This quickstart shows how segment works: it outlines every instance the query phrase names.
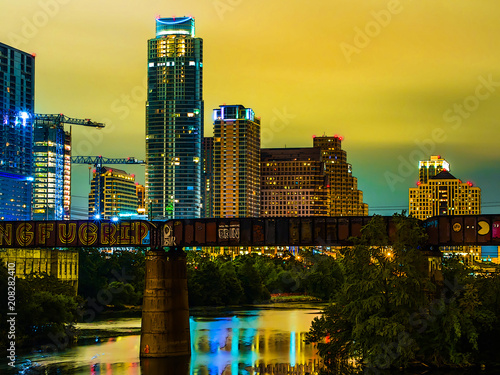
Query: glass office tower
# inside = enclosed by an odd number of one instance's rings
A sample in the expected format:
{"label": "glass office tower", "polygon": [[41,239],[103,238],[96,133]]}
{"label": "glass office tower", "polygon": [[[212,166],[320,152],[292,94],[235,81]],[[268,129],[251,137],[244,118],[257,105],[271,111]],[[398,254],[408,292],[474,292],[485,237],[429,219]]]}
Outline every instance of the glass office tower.
{"label": "glass office tower", "polygon": [[0,220],[27,220],[31,219],[32,171],[33,120],[34,102],[34,57],[30,54],[0,43],[0,208]]}
{"label": "glass office tower", "polygon": [[195,20],[189,16],[179,18],[157,18],[156,23],[156,38],[148,40],[148,94],[146,106],[146,203],[153,219],[186,218],[197,218],[201,216],[202,206],[202,174],[203,105],[202,84],[203,56],[201,38],[195,38]]}
{"label": "glass office tower", "polygon": [[34,220],[70,220],[71,193],[71,137],[70,133],[65,131],[63,124],[56,124],[50,120],[42,119],[36,119],[34,127],[34,143],[33,147],[34,167],[33,197],[32,210],[32,216]]}

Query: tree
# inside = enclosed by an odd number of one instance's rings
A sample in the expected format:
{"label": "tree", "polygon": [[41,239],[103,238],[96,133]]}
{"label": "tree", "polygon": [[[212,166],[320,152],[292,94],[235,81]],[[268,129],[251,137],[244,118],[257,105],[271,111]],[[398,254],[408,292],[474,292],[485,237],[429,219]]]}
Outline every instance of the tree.
{"label": "tree", "polygon": [[[53,338],[61,339],[69,343],[67,336],[73,334],[73,324],[77,318],[78,299],[75,295],[73,288],[69,285],[53,277],[45,275],[29,276],[25,279],[15,278],[15,307],[18,312],[15,318],[16,324],[16,344],[20,347],[33,346],[49,342]],[[8,280],[7,268],[1,263],[0,268],[0,290],[7,296]],[[6,318],[0,321],[0,334],[7,338],[7,331]],[[0,309],[3,317],[7,316],[7,297],[0,303]]]}
{"label": "tree", "polygon": [[416,219],[396,215],[392,218],[396,226],[394,242],[390,248],[385,221],[376,215],[362,230],[361,238],[353,239],[354,246],[346,249],[341,262],[344,272],[344,283],[333,299],[333,303],[324,312],[322,317],[314,320],[306,341],[318,343],[318,349],[326,364],[333,367],[355,358],[364,366],[380,368],[404,367],[414,359],[418,346],[415,338],[415,329],[410,323],[411,314],[427,304],[429,293],[433,288],[426,272],[425,261],[420,250],[426,235]]}

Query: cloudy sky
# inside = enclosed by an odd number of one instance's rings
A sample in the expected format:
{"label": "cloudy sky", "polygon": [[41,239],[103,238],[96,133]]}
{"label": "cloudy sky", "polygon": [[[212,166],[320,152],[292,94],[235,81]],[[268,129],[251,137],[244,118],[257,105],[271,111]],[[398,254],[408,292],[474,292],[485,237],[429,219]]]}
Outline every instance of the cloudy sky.
{"label": "cloudy sky", "polygon": [[[155,36],[155,18],[190,15],[196,18],[196,34],[204,40],[205,135],[212,135],[211,111],[221,104],[242,104],[253,109],[262,121],[262,147],[311,147],[313,135],[340,135],[344,137],[343,145],[371,213],[389,214],[408,207],[408,187],[414,187],[418,177],[418,160],[438,153],[451,164],[451,173],[482,188],[484,213],[500,212],[500,21],[500,2],[496,0],[374,0],[367,2],[348,0],[320,0],[307,4],[298,0],[185,0],[181,1],[83,0],[19,0],[0,3],[0,41],[36,55],[36,111],[42,113],[63,113],[69,116],[107,122],[107,129],[99,130],[73,127],[73,154],[144,158],[144,138],[147,59],[147,40]],[[88,166],[74,167],[73,191],[75,207],[86,208],[89,188]],[[144,167],[122,167],[136,175],[138,182],[144,182]]]}

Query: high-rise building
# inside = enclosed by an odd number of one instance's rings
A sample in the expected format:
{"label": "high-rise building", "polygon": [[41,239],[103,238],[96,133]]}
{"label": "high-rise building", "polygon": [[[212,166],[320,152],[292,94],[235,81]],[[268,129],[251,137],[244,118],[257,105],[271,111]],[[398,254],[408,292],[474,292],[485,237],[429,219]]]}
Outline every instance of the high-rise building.
{"label": "high-rise building", "polygon": [[196,218],[201,216],[202,206],[202,158],[203,118],[204,108],[202,86],[203,56],[203,39],[195,37],[195,20],[189,16],[179,18],[157,18],[156,23],[156,37],[148,41],[148,91],[146,107],[146,203],[153,218],[159,219],[174,218]]}
{"label": "high-rise building", "polygon": [[326,175],[322,158],[321,148],[315,147],[311,148],[289,148],[261,149],[261,217],[268,217],[284,216],[288,217],[307,216],[324,216],[328,215],[327,184]]}
{"label": "high-rise building", "polygon": [[34,164],[33,201],[32,211],[34,220],[70,220],[71,193],[71,138],[70,133],[65,131],[62,123],[57,124],[47,119],[35,119],[33,152]]}
{"label": "high-rise building", "polygon": [[34,56],[30,54],[0,43],[0,205],[1,209],[0,220],[27,220],[31,219],[32,173],[32,161],[34,96]]}
{"label": "high-rise building", "polygon": [[[138,199],[135,182],[135,177],[122,170],[103,166],[100,174],[94,171],[91,183],[91,191],[89,195],[89,218],[93,219],[96,205],[96,198],[99,202],[100,208],[100,219],[111,219],[122,216],[126,216],[137,215],[138,209]],[[100,197],[96,193],[96,187],[100,185],[102,192]]]}
{"label": "high-rise building", "polygon": [[202,145],[203,157],[203,172],[202,176],[203,186],[204,191],[203,194],[203,217],[210,218],[214,217],[213,214],[213,156],[214,148],[213,137],[204,137]]}
{"label": "high-rise building", "polygon": [[444,170],[450,172],[450,165],[445,159],[440,156],[431,156],[429,160],[419,161],[419,183],[427,183],[429,178],[433,177],[439,173]]}
{"label": "high-rise building", "polygon": [[260,217],[260,119],[256,117],[253,110],[240,105],[221,105],[219,109],[215,109],[213,113],[214,122],[213,161],[213,183],[214,187],[213,204],[214,217]]}
{"label": "high-rise building", "polygon": [[352,176],[352,166],[347,161],[346,151],[341,148],[342,137],[336,136],[331,137],[327,136],[322,136],[313,138],[313,146],[321,149],[322,158],[327,179],[328,201],[328,216],[364,216],[368,215],[368,205],[363,202],[363,192],[357,188],[357,178]]}
{"label": "high-rise building", "polygon": [[427,183],[418,183],[418,187],[409,189],[409,213],[419,219],[424,220],[432,216],[453,215],[477,215],[481,213],[481,188],[473,186],[472,182],[463,182],[452,175],[448,171],[442,170],[440,173],[428,179]]}

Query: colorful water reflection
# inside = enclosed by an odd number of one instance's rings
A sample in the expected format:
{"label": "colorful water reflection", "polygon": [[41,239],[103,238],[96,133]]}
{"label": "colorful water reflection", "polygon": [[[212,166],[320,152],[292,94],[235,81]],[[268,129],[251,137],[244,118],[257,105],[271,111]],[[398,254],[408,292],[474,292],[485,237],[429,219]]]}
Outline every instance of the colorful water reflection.
{"label": "colorful water reflection", "polygon": [[[23,358],[25,367],[41,370],[46,374],[58,373],[71,374],[98,374],[157,375],[161,374],[190,375],[234,375],[241,374],[266,375],[271,373],[290,374],[304,374],[317,368],[320,359],[312,345],[306,345],[303,340],[313,318],[320,315],[319,309],[264,309],[256,310],[237,311],[226,317],[191,317],[190,321],[192,348],[192,356],[185,358],[161,359],[150,359],[139,361],[139,348],[140,336],[136,335],[115,337],[95,342],[89,345],[83,345],[48,355],[34,355]],[[130,327],[137,328],[141,319],[124,319],[108,323],[96,323],[94,328],[101,326],[115,327],[118,333]]]}

